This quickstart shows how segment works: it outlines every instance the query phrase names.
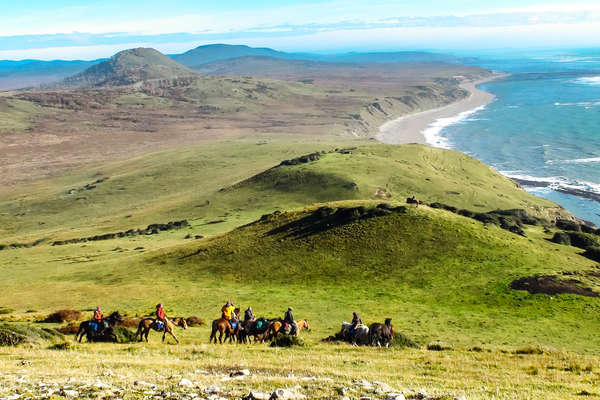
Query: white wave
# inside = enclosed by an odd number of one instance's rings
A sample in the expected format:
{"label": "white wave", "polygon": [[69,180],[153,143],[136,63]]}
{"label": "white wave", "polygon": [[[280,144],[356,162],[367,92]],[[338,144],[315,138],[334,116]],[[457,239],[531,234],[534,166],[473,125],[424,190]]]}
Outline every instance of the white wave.
{"label": "white wave", "polygon": [[579,78],[574,81],[575,83],[582,84],[598,86],[600,85],[600,76],[596,76],[594,77],[589,77]]}
{"label": "white wave", "polygon": [[468,120],[468,117],[486,108],[486,106],[485,105],[460,113],[452,117],[440,118],[431,124],[424,130],[421,132],[425,137],[426,142],[431,146],[449,149],[452,147],[448,139],[442,136],[441,133],[445,128]]}
{"label": "white wave", "polygon": [[592,157],[590,158],[584,158],[569,160],[564,160],[561,162],[570,163],[596,163],[600,162],[600,157]]}
{"label": "white wave", "polygon": [[539,177],[510,173],[511,171],[498,171],[502,174],[510,178],[544,184],[550,189],[557,190],[576,190],[600,194],[600,183],[588,182],[587,181],[571,180],[565,177],[560,176],[552,177]]}
{"label": "white wave", "polygon": [[559,107],[566,106],[576,106],[588,108],[598,106],[600,106],[600,101],[592,101],[590,102],[569,102],[563,103],[559,102],[555,102],[554,105]]}

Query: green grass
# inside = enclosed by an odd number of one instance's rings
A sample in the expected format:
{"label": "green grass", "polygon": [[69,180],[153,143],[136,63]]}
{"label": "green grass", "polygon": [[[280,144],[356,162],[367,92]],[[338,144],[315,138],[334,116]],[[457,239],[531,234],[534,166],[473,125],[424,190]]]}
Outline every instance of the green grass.
{"label": "green grass", "polygon": [[31,102],[13,99],[4,99],[0,98],[0,136],[2,133],[17,132],[24,131],[30,129],[32,125],[32,119],[36,116],[42,113],[42,108]]}

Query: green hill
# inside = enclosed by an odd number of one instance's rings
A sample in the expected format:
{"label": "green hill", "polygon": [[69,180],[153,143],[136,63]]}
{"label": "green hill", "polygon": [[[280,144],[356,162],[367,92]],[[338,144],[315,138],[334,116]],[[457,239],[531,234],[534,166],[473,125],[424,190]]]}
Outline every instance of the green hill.
{"label": "green hill", "polygon": [[205,45],[197,47],[179,55],[173,56],[174,60],[190,68],[195,69],[199,68],[201,65],[217,61],[231,59],[241,57],[256,56],[260,56],[280,58],[291,58],[293,55],[267,48],[255,48],[243,45],[211,44],[213,45]]}
{"label": "green hill", "polygon": [[66,79],[57,86],[64,87],[87,87],[128,85],[147,80],[158,79],[170,79],[191,76],[195,73],[154,49],[148,48],[138,48],[122,51],[107,60],[93,66],[80,73]]}

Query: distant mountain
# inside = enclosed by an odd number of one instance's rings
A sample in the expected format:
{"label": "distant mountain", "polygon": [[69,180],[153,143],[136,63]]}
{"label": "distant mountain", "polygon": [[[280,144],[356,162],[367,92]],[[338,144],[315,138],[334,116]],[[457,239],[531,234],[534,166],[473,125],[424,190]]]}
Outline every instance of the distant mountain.
{"label": "distant mountain", "polygon": [[62,60],[46,61],[32,60],[10,61],[0,61],[0,90],[10,90],[36,86],[43,84],[48,84],[55,82],[82,71],[95,64],[99,63],[104,60],[82,61],[66,61]]}
{"label": "distant mountain", "polygon": [[174,60],[190,68],[195,69],[202,65],[217,61],[249,56],[262,56],[287,59],[296,58],[291,54],[278,51],[268,48],[255,48],[243,45],[212,44],[214,45],[204,45],[188,51],[182,54],[171,56]]}
{"label": "distant mountain", "polygon": [[389,52],[370,52],[362,53],[358,52],[335,54],[289,53],[279,51],[268,48],[253,48],[248,46],[240,45],[217,44],[201,46],[180,55],[171,56],[174,60],[192,69],[203,70],[205,65],[243,57],[245,61],[250,61],[250,57],[268,57],[277,59],[335,63],[354,63],[358,64],[379,63],[449,63],[456,64],[461,63],[461,59],[450,55],[436,53],[413,51]]}
{"label": "distant mountain", "polygon": [[169,79],[194,75],[194,72],[156,50],[149,48],[137,48],[120,52],[109,59],[93,66],[80,73],[65,79],[59,86],[66,87],[84,87],[128,85],[147,80],[156,79]]}

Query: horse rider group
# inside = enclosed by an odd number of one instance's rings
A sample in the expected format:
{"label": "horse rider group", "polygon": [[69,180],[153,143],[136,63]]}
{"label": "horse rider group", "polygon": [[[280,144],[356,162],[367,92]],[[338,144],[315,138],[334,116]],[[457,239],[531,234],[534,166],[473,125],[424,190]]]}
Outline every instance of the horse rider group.
{"label": "horse rider group", "polygon": [[[91,321],[94,332],[99,335],[108,327],[108,325],[105,320],[100,306],[98,306],[94,312],[93,317]],[[168,321],[167,317],[165,313],[164,308],[162,304],[157,304],[156,307],[154,323],[159,330],[167,331]]]}
{"label": "horse rider group", "polygon": [[[239,322],[239,317],[235,312],[235,307],[232,302],[228,300],[221,310],[222,314],[222,318],[226,320],[230,324],[231,328],[235,330],[240,321]],[[289,324],[290,328],[291,328],[290,333],[292,335],[298,335],[298,327],[296,321],[293,316],[292,312],[293,308],[292,307],[288,307],[283,319],[284,324]],[[257,320],[250,306],[244,313],[244,323]]]}

